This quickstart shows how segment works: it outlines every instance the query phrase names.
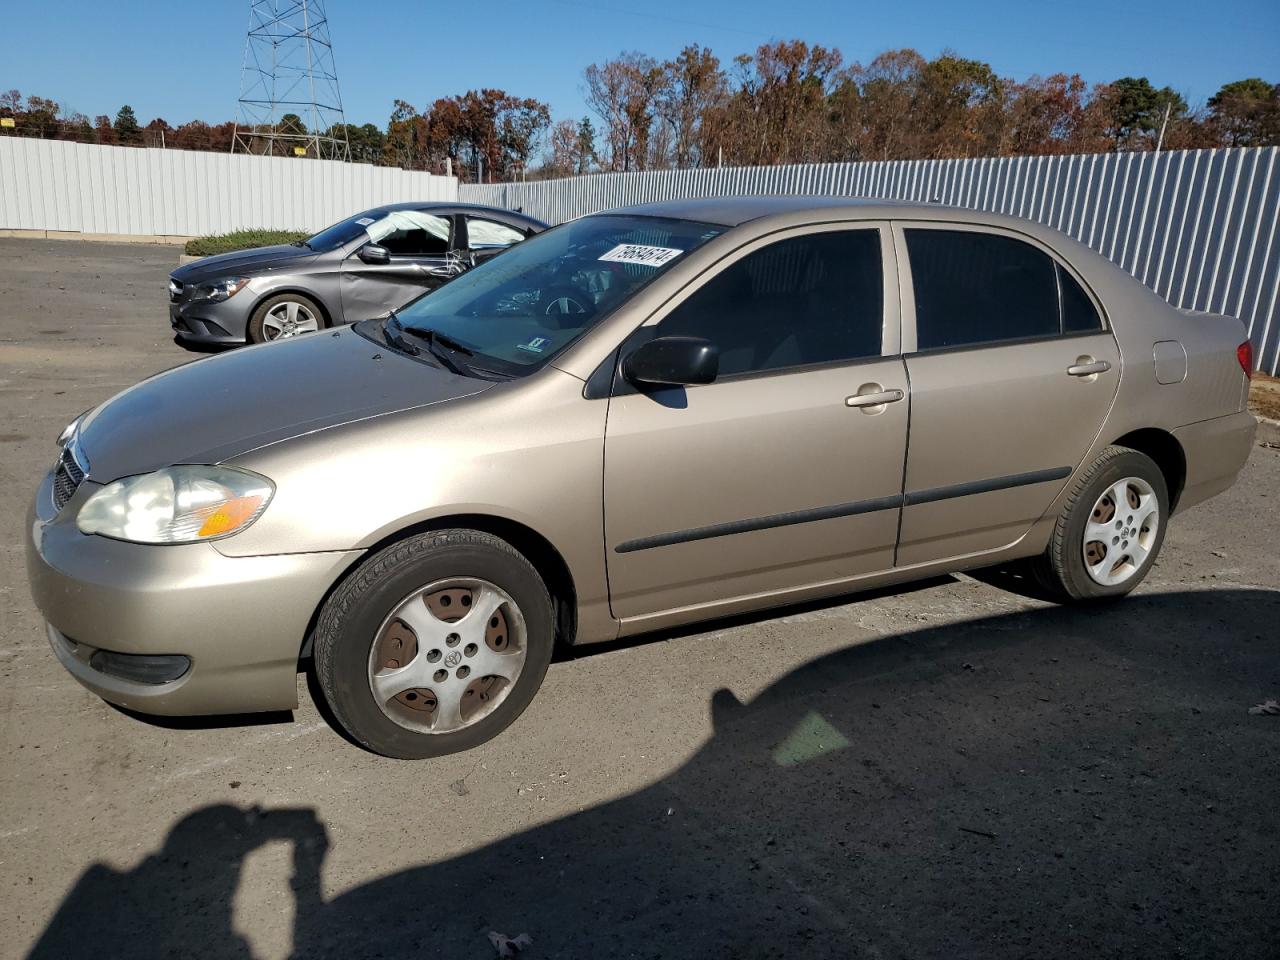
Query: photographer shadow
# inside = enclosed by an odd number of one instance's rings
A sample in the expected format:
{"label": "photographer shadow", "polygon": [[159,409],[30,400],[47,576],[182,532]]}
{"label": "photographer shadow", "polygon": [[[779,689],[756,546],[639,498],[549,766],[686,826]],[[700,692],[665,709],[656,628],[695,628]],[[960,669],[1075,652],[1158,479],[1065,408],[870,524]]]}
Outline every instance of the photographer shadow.
{"label": "photographer shadow", "polygon": [[[1275,677],[1280,592],[1226,590],[1136,595],[1120,605],[1029,610],[925,629],[837,651],[786,675],[745,706],[724,689],[710,703],[715,734],[688,762],[649,787],[456,857],[384,875],[325,902],[318,896],[325,830],[309,809],[256,815],[230,807],[210,807],[179,822],[161,851],[127,874],[92,866],[68,896],[33,957],[247,956],[247,947],[231,927],[231,906],[242,858],[258,844],[282,837],[295,841],[295,956],[492,958],[488,931],[530,935],[527,957],[764,957],[949,956],[1249,955],[1280,934],[1273,894],[1280,879],[1280,809],[1271,801],[1280,746],[1270,725],[1246,711]],[[419,844],[423,861],[435,859],[430,838],[449,828],[427,803],[388,813],[388,837]]]}

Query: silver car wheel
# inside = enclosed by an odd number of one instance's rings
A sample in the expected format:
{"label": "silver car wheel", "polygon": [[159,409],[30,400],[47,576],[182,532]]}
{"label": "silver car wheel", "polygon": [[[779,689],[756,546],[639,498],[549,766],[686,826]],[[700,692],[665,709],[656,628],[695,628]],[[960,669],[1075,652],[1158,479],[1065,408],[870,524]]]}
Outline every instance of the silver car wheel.
{"label": "silver car wheel", "polygon": [[525,664],[527,644],[524,618],[511,596],[489,581],[472,578],[457,578],[430,584],[413,592],[395,607],[372,640],[368,662],[368,686],[384,715],[400,726],[416,733],[449,733],[468,727],[494,711],[510,694]]}
{"label": "silver car wheel", "polygon": [[1084,530],[1082,548],[1086,570],[1094,581],[1104,586],[1114,586],[1124,583],[1143,568],[1156,543],[1159,526],[1159,499],[1149,482],[1137,477],[1129,477],[1120,480],[1108,487],[1095,502]]}
{"label": "silver car wheel", "polygon": [[319,330],[319,320],[308,306],[300,302],[289,300],[280,303],[267,312],[262,321],[262,330],[265,340],[273,340],[295,336],[302,333]]}

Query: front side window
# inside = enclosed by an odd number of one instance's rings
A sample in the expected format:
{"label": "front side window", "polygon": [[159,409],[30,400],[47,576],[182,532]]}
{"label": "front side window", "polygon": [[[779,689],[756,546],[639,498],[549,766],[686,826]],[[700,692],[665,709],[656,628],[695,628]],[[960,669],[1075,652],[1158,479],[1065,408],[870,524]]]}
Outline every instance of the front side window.
{"label": "front side window", "polygon": [[481,249],[504,248],[519,242],[525,238],[525,233],[514,227],[483,218],[467,216],[468,243],[471,249]]}
{"label": "front side window", "polygon": [[365,230],[372,242],[386,248],[392,256],[414,257],[419,256],[442,256],[450,250],[451,224],[449,218],[414,210],[393,211],[376,221],[365,226]]}
{"label": "front side window", "polygon": [[689,221],[639,216],[599,215],[572,221],[513,245],[507,252],[478,266],[397,311],[396,328],[417,336],[437,335],[460,348],[467,366],[506,375],[519,375],[543,365],[600,320],[695,249],[725,231],[724,227]]}
{"label": "front side window", "polygon": [[1054,336],[1063,330],[1055,262],[1045,253],[1025,242],[1007,236],[970,231],[905,229],[915,296],[917,350],[925,350]]}
{"label": "front side window", "polygon": [[303,244],[318,252],[330,252],[358,239],[383,245],[394,255],[403,256],[444,255],[450,248],[450,218],[416,210],[375,210],[357,214],[329,227],[306,239]]}
{"label": "front side window", "polygon": [[883,286],[880,233],[874,228],[812,234],[778,241],[748,255],[715,275],[660,322],[656,334],[692,336],[705,339],[719,347],[721,377],[811,364],[853,360],[881,355],[883,332]]}

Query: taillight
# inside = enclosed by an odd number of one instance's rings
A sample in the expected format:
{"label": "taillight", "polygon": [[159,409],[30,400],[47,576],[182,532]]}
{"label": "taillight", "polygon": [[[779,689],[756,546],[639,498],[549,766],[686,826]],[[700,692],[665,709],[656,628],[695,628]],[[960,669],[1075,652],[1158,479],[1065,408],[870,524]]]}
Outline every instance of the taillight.
{"label": "taillight", "polygon": [[1248,379],[1251,379],[1254,368],[1252,345],[1250,341],[1247,340],[1237,347],[1236,353],[1238,361]]}

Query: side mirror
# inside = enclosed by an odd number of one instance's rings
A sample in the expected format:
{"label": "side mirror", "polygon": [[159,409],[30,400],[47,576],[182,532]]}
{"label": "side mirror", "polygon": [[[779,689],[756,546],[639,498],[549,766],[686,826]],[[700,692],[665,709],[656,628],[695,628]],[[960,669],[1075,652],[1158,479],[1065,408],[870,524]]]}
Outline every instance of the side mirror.
{"label": "side mirror", "polygon": [[390,253],[388,249],[380,245],[370,243],[360,248],[357,254],[358,258],[364,263],[372,265],[385,265],[390,263]]}
{"label": "side mirror", "polygon": [[681,336],[669,336],[651,340],[630,353],[623,362],[622,372],[625,379],[637,385],[677,386],[713,383],[718,374],[719,352],[716,346],[705,339]]}

